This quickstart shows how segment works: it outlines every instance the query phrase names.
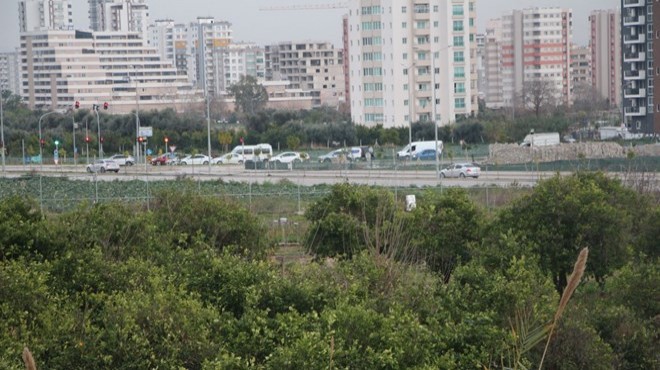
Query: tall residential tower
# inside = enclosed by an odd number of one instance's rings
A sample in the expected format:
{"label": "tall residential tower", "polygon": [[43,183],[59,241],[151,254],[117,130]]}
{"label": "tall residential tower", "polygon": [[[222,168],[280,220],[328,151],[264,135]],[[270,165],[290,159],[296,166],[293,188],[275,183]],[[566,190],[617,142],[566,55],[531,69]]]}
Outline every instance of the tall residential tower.
{"label": "tall residential tower", "polygon": [[591,34],[590,41],[592,68],[591,76],[592,78],[592,85],[603,98],[608,100],[611,106],[620,106],[621,102],[621,19],[621,15],[620,10],[599,10],[593,11],[589,17]]}
{"label": "tall residential tower", "polygon": [[351,115],[354,122],[371,126],[381,124],[386,127],[407,126],[412,122],[423,121],[434,121],[444,125],[453,122],[457,116],[464,116],[476,113],[478,109],[477,94],[475,0],[359,0],[350,3],[348,19],[348,50],[350,70],[350,97]]}

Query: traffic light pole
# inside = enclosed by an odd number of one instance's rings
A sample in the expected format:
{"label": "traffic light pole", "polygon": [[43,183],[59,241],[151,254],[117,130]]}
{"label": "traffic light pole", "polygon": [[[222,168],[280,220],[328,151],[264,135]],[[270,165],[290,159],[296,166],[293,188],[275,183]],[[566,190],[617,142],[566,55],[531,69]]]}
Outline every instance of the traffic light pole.
{"label": "traffic light pole", "polygon": [[99,159],[103,158],[102,157],[102,147],[101,134],[99,117],[98,110],[98,106],[95,105],[94,108],[97,120],[97,127],[98,139],[97,137],[98,143],[98,151]]}
{"label": "traffic light pole", "polygon": [[0,150],[2,151],[1,155],[2,163],[2,170],[3,176],[5,173],[5,152],[4,129],[4,121],[3,102],[4,98],[2,94],[2,89],[0,89]]}

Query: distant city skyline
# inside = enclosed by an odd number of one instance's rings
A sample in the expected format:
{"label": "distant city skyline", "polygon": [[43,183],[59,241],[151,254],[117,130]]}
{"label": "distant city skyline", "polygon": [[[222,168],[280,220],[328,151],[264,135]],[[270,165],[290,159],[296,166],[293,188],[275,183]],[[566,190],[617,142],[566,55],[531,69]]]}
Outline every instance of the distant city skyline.
{"label": "distant city skyline", "polygon": [[[239,2],[225,1],[219,2],[208,0],[190,0],[164,4],[156,0],[148,0],[150,11],[150,21],[161,19],[172,19],[178,23],[187,23],[194,20],[199,16],[212,16],[219,20],[232,22],[235,41],[255,42],[262,45],[282,41],[322,40],[334,43],[336,47],[341,47],[341,16],[346,13],[346,9],[302,10],[292,11],[260,11],[259,7],[304,4],[323,4],[336,3],[338,0],[246,0]],[[589,29],[588,16],[593,9],[613,9],[620,6],[620,0],[579,1],[574,0],[477,0],[477,27],[479,33],[483,32],[489,19],[501,17],[503,13],[511,10],[538,6],[543,7],[552,6],[573,9],[573,42],[580,45],[588,45]],[[19,46],[18,0],[2,0],[4,4],[0,18],[0,52],[10,51]],[[75,29],[89,29],[87,0],[71,0]]]}

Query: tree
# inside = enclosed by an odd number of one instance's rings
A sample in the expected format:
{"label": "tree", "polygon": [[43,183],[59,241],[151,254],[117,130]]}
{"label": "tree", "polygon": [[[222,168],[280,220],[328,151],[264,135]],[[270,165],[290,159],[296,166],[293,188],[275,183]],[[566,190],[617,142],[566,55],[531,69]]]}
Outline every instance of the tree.
{"label": "tree", "polygon": [[300,139],[299,137],[294,135],[291,135],[286,138],[286,143],[288,148],[292,150],[297,150],[300,144]]}
{"label": "tree", "polygon": [[522,97],[523,103],[526,107],[530,107],[534,112],[537,119],[543,110],[549,107],[554,107],[557,103],[557,90],[551,80],[530,80],[524,82],[523,86]]}
{"label": "tree", "polygon": [[228,152],[228,147],[232,142],[233,138],[231,132],[225,131],[218,133],[218,139],[219,143],[223,146],[224,150],[224,152]]}
{"label": "tree", "polygon": [[263,109],[268,99],[268,95],[266,90],[263,86],[259,84],[255,77],[243,75],[238,82],[230,87],[229,90],[230,95],[235,99],[236,109],[246,114],[251,115]]}
{"label": "tree", "polygon": [[575,255],[584,247],[589,247],[590,253],[586,274],[590,275],[601,281],[607,275],[627,262],[629,258],[628,246],[632,238],[633,223],[631,209],[639,203],[637,196],[632,190],[623,187],[619,181],[611,179],[601,173],[579,173],[566,177],[557,176],[539,183],[533,193],[517,201],[508,209],[502,212],[492,235],[502,235],[512,230],[515,239],[522,240],[530,244],[532,253],[538,256],[540,265],[543,271],[552,275],[557,290],[561,293],[566,285],[566,277],[572,270]]}

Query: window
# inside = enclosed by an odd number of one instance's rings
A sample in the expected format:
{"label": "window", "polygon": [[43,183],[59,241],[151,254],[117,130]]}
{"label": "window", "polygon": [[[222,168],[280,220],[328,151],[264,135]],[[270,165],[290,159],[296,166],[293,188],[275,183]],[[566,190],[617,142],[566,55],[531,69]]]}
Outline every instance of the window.
{"label": "window", "polygon": [[464,67],[455,67],[454,70],[454,78],[464,78],[465,76],[465,74]]}
{"label": "window", "polygon": [[462,109],[460,108],[465,108],[465,98],[456,98],[455,101],[455,108]]}
{"label": "window", "polygon": [[401,11],[402,13],[406,13],[407,12],[407,8],[406,6],[402,6]]}
{"label": "window", "polygon": [[455,16],[460,16],[464,15],[464,10],[462,5],[458,4],[454,4],[452,8],[452,14]]}
{"label": "window", "polygon": [[453,31],[463,31],[464,29],[463,25],[463,21],[457,20],[458,21],[453,21]]}
{"label": "window", "polygon": [[455,83],[454,86],[454,92],[457,93],[465,93],[465,84],[463,83]]}
{"label": "window", "polygon": [[462,36],[454,36],[453,39],[453,46],[455,47],[459,47],[464,46],[464,37]]}
{"label": "window", "polygon": [[462,51],[458,51],[454,52],[454,62],[464,62],[464,52]]}

